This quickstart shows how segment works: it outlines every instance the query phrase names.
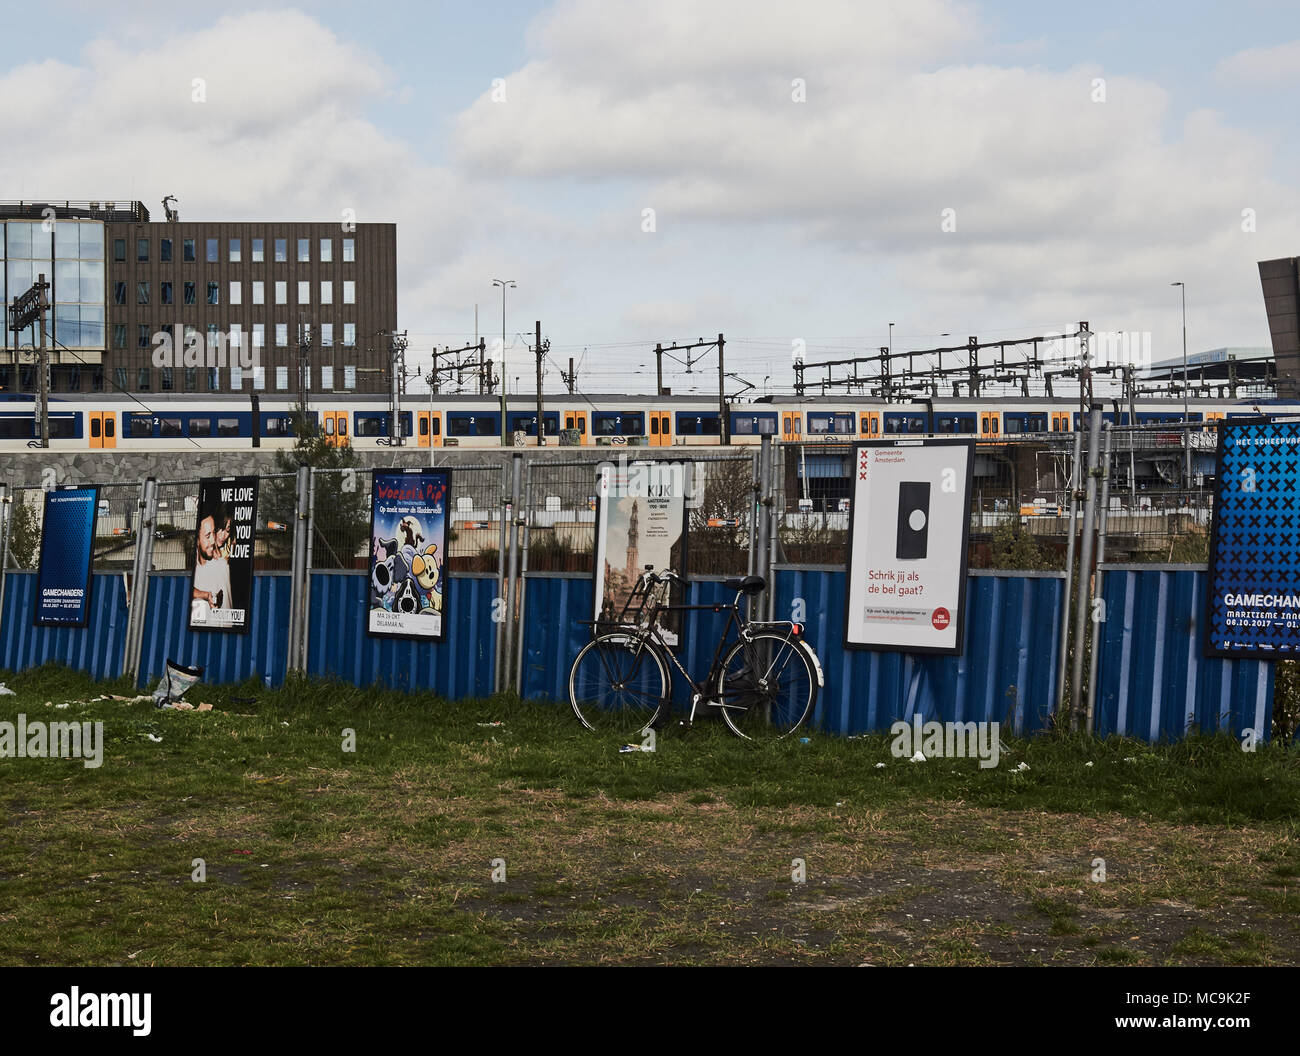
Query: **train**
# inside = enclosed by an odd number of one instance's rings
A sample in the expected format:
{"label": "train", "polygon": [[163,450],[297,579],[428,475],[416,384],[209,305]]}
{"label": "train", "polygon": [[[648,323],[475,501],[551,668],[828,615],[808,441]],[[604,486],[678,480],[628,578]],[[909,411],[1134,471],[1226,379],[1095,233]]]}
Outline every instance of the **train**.
{"label": "train", "polygon": [[[726,405],[728,440],[733,445],[757,444],[767,434],[787,442],[846,442],[902,435],[955,436],[995,442],[1074,432],[1081,427],[1078,398],[998,396],[889,402],[871,397],[772,395]],[[150,394],[137,397],[124,394],[51,395],[48,402],[51,449],[181,451],[198,449],[289,448],[295,443],[296,396],[259,394],[256,399],[225,394]],[[385,395],[322,394],[311,397],[306,416],[331,444],[378,447],[500,447],[503,416],[499,397],[470,395],[406,395],[399,414],[400,437],[391,435],[389,401]],[[545,395],[541,426],[548,445],[601,446],[716,446],[722,441],[722,413],[717,399],[705,396],[567,395]],[[1,394],[0,399],[0,452],[39,447],[40,427],[32,394]],[[1217,419],[1300,413],[1300,402],[1243,400],[1198,399],[1191,404],[1188,420],[1209,430]],[[1145,398],[1133,402],[1105,401],[1105,419],[1118,425],[1183,423],[1183,403],[1176,399]],[[535,396],[507,397],[505,434],[510,444],[537,445],[538,426]]]}

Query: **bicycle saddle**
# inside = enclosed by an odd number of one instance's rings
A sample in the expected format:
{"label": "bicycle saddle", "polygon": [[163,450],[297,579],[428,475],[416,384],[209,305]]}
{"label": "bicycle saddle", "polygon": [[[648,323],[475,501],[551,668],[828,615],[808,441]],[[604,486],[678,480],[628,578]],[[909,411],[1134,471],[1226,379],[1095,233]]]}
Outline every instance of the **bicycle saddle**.
{"label": "bicycle saddle", "polygon": [[763,591],[766,587],[766,580],[760,576],[747,576],[743,578],[727,579],[724,583],[724,587],[730,590],[735,590],[750,595],[755,595]]}

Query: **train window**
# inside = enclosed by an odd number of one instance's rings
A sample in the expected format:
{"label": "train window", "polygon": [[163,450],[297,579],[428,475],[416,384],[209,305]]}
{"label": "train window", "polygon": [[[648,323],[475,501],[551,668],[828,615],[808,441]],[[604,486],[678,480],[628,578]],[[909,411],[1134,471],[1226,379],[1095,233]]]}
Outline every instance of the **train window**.
{"label": "train window", "polygon": [[420,435],[424,437],[429,435],[429,420],[427,416],[422,415],[419,423],[420,431]]}
{"label": "train window", "polygon": [[183,431],[180,417],[165,417],[160,419],[160,435],[164,437],[179,437],[183,435]]}
{"label": "train window", "polygon": [[593,433],[598,436],[621,436],[644,435],[644,419],[642,413],[595,413],[593,417]]}
{"label": "train window", "polygon": [[435,415],[431,421],[431,431],[433,436],[438,436],[441,432],[441,421],[439,417]]}
{"label": "train window", "polygon": [[854,418],[853,414],[833,413],[815,414],[811,413],[807,415],[809,433],[826,434],[848,434],[854,431]]}
{"label": "train window", "polygon": [[481,415],[454,414],[448,416],[448,434],[454,436],[491,436],[497,434],[497,424],[494,416],[479,414]]}
{"label": "train window", "polygon": [[143,438],[152,437],[153,433],[152,424],[148,417],[138,416],[132,416],[129,421],[129,436],[132,438]]}
{"label": "train window", "polygon": [[659,429],[659,421],[657,415],[652,415],[650,422],[650,431],[652,435],[658,435]]}
{"label": "train window", "polygon": [[760,416],[745,416],[735,415],[733,419],[733,432],[738,435],[773,435],[776,430],[776,420],[774,415]]}
{"label": "train window", "polygon": [[32,439],[34,427],[34,418],[29,416],[24,418],[18,417],[10,417],[0,418],[0,439]]}
{"label": "train window", "polygon": [[566,415],[565,422],[566,422],[565,427],[567,429],[571,429],[575,428],[574,419],[573,415]]}
{"label": "train window", "polygon": [[408,437],[413,436],[413,431],[412,418],[410,412],[404,412],[401,416],[401,431],[403,436]]}
{"label": "train window", "polygon": [[268,416],[265,421],[265,435],[269,437],[281,437],[289,435],[290,431],[288,427],[288,418],[281,416]]}
{"label": "train window", "polygon": [[96,439],[101,438],[101,423],[99,418],[92,416],[90,424],[90,432],[91,438]]}
{"label": "train window", "polygon": [[104,436],[111,438],[115,436],[115,418],[111,416],[106,416],[104,420]]}
{"label": "train window", "polygon": [[[239,423],[237,418],[217,418],[217,435],[220,437],[231,437],[240,435]],[[268,436],[271,431],[268,427]]]}
{"label": "train window", "polygon": [[327,415],[324,424],[324,432],[326,436],[334,436],[334,417]]}
{"label": "train window", "polygon": [[363,437],[377,437],[385,435],[383,415],[373,414],[356,414],[356,435]]}
{"label": "train window", "polygon": [[786,415],[783,422],[784,432],[789,433],[791,430],[791,417],[788,415]]}
{"label": "train window", "polygon": [[992,433],[996,434],[999,433],[999,423],[997,417],[992,417],[990,420]]}
{"label": "train window", "polygon": [[190,416],[189,421],[189,435],[192,437],[207,437],[211,436],[211,419],[207,417]]}

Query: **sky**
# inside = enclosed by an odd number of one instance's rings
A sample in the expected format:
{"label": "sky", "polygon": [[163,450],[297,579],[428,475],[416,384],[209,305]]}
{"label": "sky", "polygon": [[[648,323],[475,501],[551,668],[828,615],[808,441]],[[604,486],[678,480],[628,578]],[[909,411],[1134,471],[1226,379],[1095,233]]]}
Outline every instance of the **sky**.
{"label": "sky", "polygon": [[[140,199],[158,216],[163,195],[176,195],[185,221],[357,219],[398,224],[398,327],[409,332],[408,367],[427,368],[430,349],[474,341],[502,335],[502,298],[493,278],[515,281],[506,298],[507,380],[530,392],[534,320],[551,343],[545,387],[558,392],[570,356],[578,361],[578,388],[589,393],[653,391],[655,345],[725,337],[732,392],[790,391],[796,354],[806,361],[896,350],[1073,331],[1081,319],[1094,330],[1146,333],[1154,361],[1182,353],[1181,282],[1186,283],[1188,351],[1269,344],[1256,261],[1300,254],[1300,144],[1293,129],[1300,74],[1300,8],[1286,2],[966,3],[949,0],[518,0],[495,3],[305,3],[286,8],[234,1],[214,10],[145,0],[125,6],[53,1],[0,12],[0,199]],[[716,392],[716,362],[707,355],[691,373],[668,360],[665,382],[676,392]]]}

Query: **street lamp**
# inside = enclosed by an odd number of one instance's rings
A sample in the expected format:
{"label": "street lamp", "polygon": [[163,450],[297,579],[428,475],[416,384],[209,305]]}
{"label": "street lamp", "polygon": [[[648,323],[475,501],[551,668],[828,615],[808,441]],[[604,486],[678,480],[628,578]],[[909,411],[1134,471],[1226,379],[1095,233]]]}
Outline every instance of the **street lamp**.
{"label": "street lamp", "polygon": [[1190,418],[1188,404],[1188,372],[1186,326],[1186,310],[1185,283],[1180,281],[1169,284],[1180,288],[1182,307],[1182,338],[1184,425],[1183,443],[1185,452],[1184,467],[1184,489],[1190,489],[1191,485]]}
{"label": "street lamp", "polygon": [[494,279],[492,285],[501,287],[502,293],[502,338],[501,349],[502,357],[500,377],[501,391],[500,403],[501,423],[501,438],[502,446],[506,446],[507,426],[506,373],[505,345],[506,335],[506,287],[516,287],[515,280],[506,280]]}

